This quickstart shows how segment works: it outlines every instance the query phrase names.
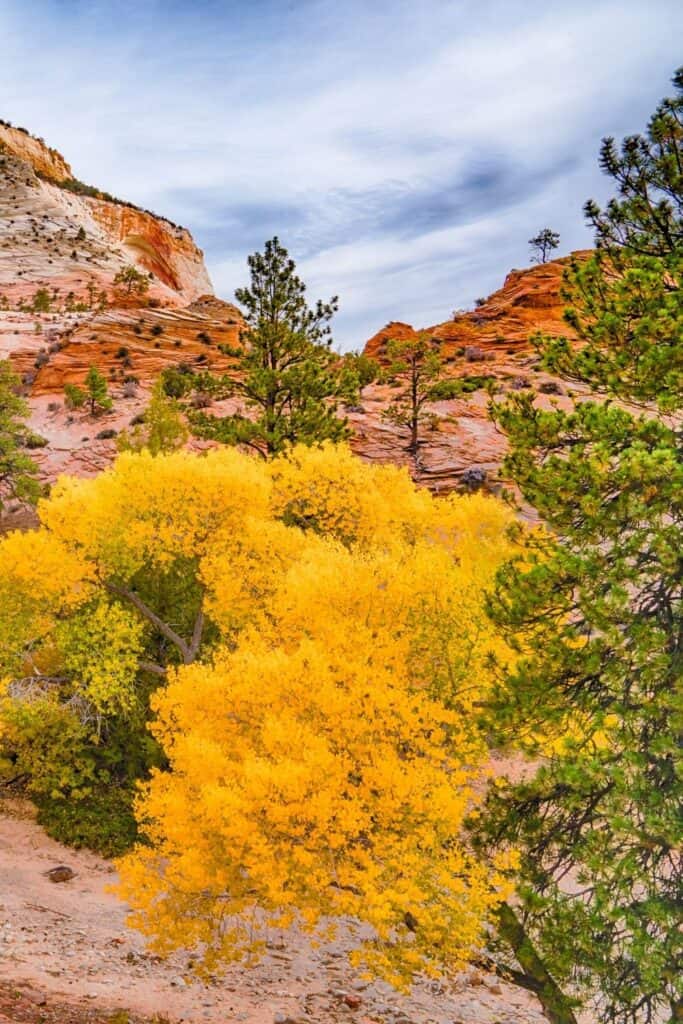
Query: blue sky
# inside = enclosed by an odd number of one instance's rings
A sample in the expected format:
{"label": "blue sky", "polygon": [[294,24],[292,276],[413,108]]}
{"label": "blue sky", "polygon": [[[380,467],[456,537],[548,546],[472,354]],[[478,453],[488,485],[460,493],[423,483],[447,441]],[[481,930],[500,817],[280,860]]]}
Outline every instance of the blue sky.
{"label": "blue sky", "polygon": [[275,233],[289,247],[313,298],[341,297],[334,338],[344,348],[358,347],[390,318],[423,325],[440,321],[498,287],[509,269],[528,264],[528,238],[546,224],[561,232],[561,252],[591,244],[580,210],[585,199],[610,194],[596,162],[600,137],[640,131],[682,60],[683,7],[678,0],[476,0],[303,0],[86,2],[82,0],[0,0],[0,116],[26,127],[62,151],[80,178],[187,225],[204,251],[217,294],[228,299],[246,279],[246,256]]}

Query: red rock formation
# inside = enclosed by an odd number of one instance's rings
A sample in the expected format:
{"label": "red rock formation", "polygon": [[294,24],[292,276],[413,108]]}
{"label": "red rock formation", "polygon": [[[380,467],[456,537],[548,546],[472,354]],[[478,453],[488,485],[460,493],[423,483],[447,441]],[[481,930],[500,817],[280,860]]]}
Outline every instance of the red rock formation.
{"label": "red rock formation", "polygon": [[[424,329],[440,341],[440,350],[447,361],[456,363],[463,354],[460,350],[468,346],[477,346],[497,359],[529,347],[529,337],[538,331],[553,335],[573,335],[563,318],[565,304],[560,295],[563,272],[571,256],[521,270],[513,270],[506,277],[502,288],[495,292],[473,311],[464,312],[441,324]],[[382,360],[387,340],[406,338],[415,332],[411,326],[403,323],[389,323],[367,342],[364,350],[367,355]],[[579,258],[586,256],[586,251],[572,254]]]}
{"label": "red rock formation", "polygon": [[188,232],[166,220],[125,204],[74,192],[71,168],[58,153],[30,136],[0,124],[0,298],[12,307],[31,301],[37,289],[44,288],[57,293],[57,304],[63,306],[68,296],[71,304],[93,305],[93,294],[105,293],[109,301],[122,301],[113,291],[114,277],[123,268],[132,264],[152,275],[148,295],[165,305],[183,305],[212,290],[201,252]]}
{"label": "red rock formation", "polygon": [[57,151],[47,146],[43,140],[34,137],[24,130],[0,123],[0,152],[4,151],[30,164],[36,172],[54,182],[59,183],[73,178],[71,167]]}
{"label": "red rock formation", "polygon": [[[470,312],[459,313],[450,321],[424,329],[437,341],[451,377],[492,377],[497,395],[519,388],[533,388],[539,405],[567,404],[563,386],[541,370],[529,338],[536,332],[574,337],[563,318],[564,303],[560,295],[562,275],[570,256],[548,263],[510,272],[499,290]],[[457,400],[436,403],[431,407],[440,419],[435,430],[425,433],[416,459],[408,454],[406,436],[381,415],[393,396],[386,385],[373,385],[364,390],[362,412],[352,411],[349,417],[357,433],[352,444],[357,453],[367,459],[397,461],[406,464],[416,479],[437,490],[483,479],[494,491],[498,486],[498,469],[507,445],[487,414],[488,396],[483,387]],[[403,340],[419,333],[408,324],[392,321],[367,341],[364,352],[381,363],[386,361],[386,347],[389,340]]]}

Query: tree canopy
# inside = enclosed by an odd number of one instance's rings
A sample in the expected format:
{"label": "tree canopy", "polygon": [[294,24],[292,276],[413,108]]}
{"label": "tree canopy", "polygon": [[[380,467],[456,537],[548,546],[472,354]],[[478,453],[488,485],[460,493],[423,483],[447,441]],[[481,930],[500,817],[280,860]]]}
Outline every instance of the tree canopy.
{"label": "tree canopy", "polygon": [[390,361],[386,371],[387,378],[402,389],[383,412],[384,417],[409,431],[409,451],[415,456],[419,447],[421,429],[436,422],[436,417],[426,408],[430,403],[459,395],[461,388],[458,380],[446,380],[446,368],[439,350],[439,343],[429,336],[428,332],[421,332],[413,338],[388,341],[387,351]]}
{"label": "tree canopy", "polygon": [[504,875],[514,857],[474,858],[462,834],[463,816],[479,801],[488,753],[477,707],[491,684],[490,659],[510,656],[484,613],[484,592],[502,558],[514,550],[506,537],[512,514],[503,504],[484,496],[452,496],[438,501],[415,487],[403,470],[365,465],[348,451],[327,444],[266,462],[225,447],[197,455],[122,454],[113,468],[92,479],[62,479],[39,509],[41,528],[0,540],[0,647],[6,694],[0,710],[0,747],[10,772],[24,771],[43,801],[80,800],[117,777],[117,735],[146,718],[150,694],[157,753],[142,760],[142,775],[152,772],[136,806],[144,841],[122,863],[123,892],[135,910],[135,920],[161,951],[198,943],[199,963],[208,968],[260,950],[263,933],[252,927],[255,907],[264,924],[291,920],[313,929],[325,915],[352,915],[375,928],[379,941],[364,948],[365,963],[399,984],[419,970],[456,970],[472,953],[492,912],[510,887]]}
{"label": "tree canopy", "polygon": [[551,252],[559,247],[560,235],[549,228],[544,228],[536,235],[530,239],[528,243],[531,248],[533,254],[532,261],[539,263],[546,263]]}

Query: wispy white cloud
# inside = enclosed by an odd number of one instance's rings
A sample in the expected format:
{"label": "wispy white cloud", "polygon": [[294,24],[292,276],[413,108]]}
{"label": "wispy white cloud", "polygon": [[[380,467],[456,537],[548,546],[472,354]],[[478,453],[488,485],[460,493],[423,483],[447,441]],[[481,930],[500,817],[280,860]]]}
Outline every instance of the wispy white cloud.
{"label": "wispy white cloud", "polygon": [[606,192],[595,161],[601,135],[638,131],[669,82],[683,28],[683,10],[675,0],[658,0],[656,14],[639,0],[579,0],[571,6],[557,0],[390,0],[335,2],[331,0],[197,0],[192,4],[170,1],[4,0],[0,12],[3,59],[0,65],[1,116],[24,124],[64,151],[79,177],[187,223],[205,249],[218,292],[229,298],[245,277],[245,256],[275,232],[289,245],[315,295],[341,294],[337,336],[346,345],[358,345],[389,317],[431,323],[496,286],[510,266],[527,262],[527,238],[546,222],[560,231],[565,249],[590,243],[579,212],[585,197]]}

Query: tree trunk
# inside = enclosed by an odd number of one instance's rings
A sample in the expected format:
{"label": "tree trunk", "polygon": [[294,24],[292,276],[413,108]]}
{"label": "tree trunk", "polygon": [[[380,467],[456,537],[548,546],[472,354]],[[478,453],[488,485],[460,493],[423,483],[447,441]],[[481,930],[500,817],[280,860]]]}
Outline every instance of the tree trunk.
{"label": "tree trunk", "polygon": [[535,949],[521,922],[509,904],[503,902],[498,909],[497,914],[500,935],[508,943],[521,967],[525,977],[522,985],[535,993],[550,1024],[578,1024],[570,1003],[546,968]]}
{"label": "tree trunk", "polygon": [[418,377],[415,366],[413,365],[411,377],[411,433],[409,450],[416,456],[418,448],[419,412]]}
{"label": "tree trunk", "polygon": [[413,417],[411,424],[411,430],[409,448],[410,452],[414,455],[417,453],[418,447],[418,421],[416,417]]}

